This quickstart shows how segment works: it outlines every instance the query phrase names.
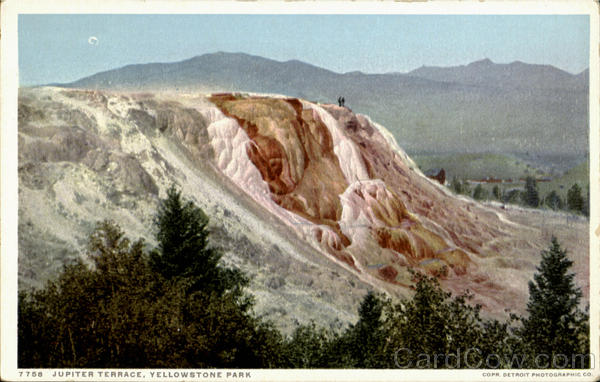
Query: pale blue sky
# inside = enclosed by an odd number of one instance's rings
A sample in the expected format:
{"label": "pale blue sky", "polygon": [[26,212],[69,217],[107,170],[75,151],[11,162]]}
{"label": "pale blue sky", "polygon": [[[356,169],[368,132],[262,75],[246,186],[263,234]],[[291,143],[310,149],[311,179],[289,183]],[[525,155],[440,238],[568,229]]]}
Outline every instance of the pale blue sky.
{"label": "pale blue sky", "polygon": [[[518,60],[529,63],[549,64],[573,73],[579,73],[589,66],[589,17],[576,15],[512,16],[495,16],[453,15],[449,16],[397,15],[19,15],[19,65],[21,86],[58,82],[69,82],[94,73],[130,64],[154,62],[173,62],[199,55],[219,51],[248,53],[281,61],[297,59],[338,72],[359,70],[367,73],[406,72],[421,66],[449,66],[466,64],[484,57],[501,64]],[[98,37],[97,46],[87,42],[91,36]]]}

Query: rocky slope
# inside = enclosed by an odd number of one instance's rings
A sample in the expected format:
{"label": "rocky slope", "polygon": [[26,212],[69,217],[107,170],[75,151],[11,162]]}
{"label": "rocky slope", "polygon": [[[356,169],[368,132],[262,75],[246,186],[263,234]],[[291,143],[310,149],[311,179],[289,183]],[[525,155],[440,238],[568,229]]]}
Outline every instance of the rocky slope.
{"label": "rocky slope", "polygon": [[574,254],[579,283],[588,293],[586,221],[572,221],[564,228],[564,216],[547,214],[542,217],[522,210],[507,211],[453,195],[424,176],[384,127],[346,108],[285,97],[229,94],[136,93],[36,88],[19,91],[19,271],[21,287],[37,286],[55,275],[63,264],[83,252],[87,236],[97,221],[108,217],[118,222],[132,238],[143,237],[153,245],[152,218],[158,199],[173,181],[212,218],[213,242],[224,249],[226,262],[239,266],[252,277],[251,291],[257,298],[257,308],[287,330],[310,319],[332,326],[353,320],[356,306],[368,289],[382,290],[394,296],[411,294],[412,279],[409,269],[440,275],[444,286],[457,294],[469,289],[488,314],[501,315],[506,307],[521,312],[527,299],[527,284],[539,260],[539,251],[548,245],[550,233],[558,236]]}

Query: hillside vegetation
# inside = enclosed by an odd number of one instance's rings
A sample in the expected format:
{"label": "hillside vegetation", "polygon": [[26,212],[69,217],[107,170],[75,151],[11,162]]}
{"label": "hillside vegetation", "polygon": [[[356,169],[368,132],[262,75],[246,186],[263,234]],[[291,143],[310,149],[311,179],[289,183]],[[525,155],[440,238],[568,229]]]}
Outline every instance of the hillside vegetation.
{"label": "hillside vegetation", "polygon": [[572,168],[559,177],[553,178],[550,182],[538,183],[540,194],[544,195],[554,190],[563,198],[566,198],[568,189],[573,185],[577,184],[585,191],[589,185],[589,159]]}
{"label": "hillside vegetation", "polygon": [[423,171],[427,171],[429,169],[444,168],[448,179],[455,177],[462,179],[477,180],[489,178],[518,180],[529,175],[539,177],[546,176],[544,172],[519,158],[511,155],[491,153],[453,153],[455,154],[438,155],[434,154],[428,155],[424,154],[411,156]]}

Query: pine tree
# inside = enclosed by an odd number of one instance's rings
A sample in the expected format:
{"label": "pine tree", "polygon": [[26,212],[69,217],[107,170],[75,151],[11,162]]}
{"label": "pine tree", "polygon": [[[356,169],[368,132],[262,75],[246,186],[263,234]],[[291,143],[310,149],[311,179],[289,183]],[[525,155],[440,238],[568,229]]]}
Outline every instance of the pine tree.
{"label": "pine tree", "polygon": [[455,176],[452,180],[450,184],[451,189],[456,193],[459,194],[471,195],[471,190],[469,185],[467,181],[462,180]]}
{"label": "pine tree", "polygon": [[359,320],[354,326],[349,329],[352,359],[354,360],[354,367],[363,368],[374,368],[384,366],[388,359],[383,353],[384,337],[382,316],[383,306],[383,301],[374,293],[370,291],[364,298],[359,307]]}
{"label": "pine tree", "polygon": [[544,203],[549,207],[554,210],[560,210],[564,208],[564,203],[563,201],[557,193],[557,192],[553,190],[546,197]]}
{"label": "pine tree", "polygon": [[475,188],[473,192],[473,198],[476,200],[480,200],[487,199],[488,195],[488,191],[484,189],[482,185],[480,184],[478,184]]}
{"label": "pine tree", "polygon": [[[333,334],[323,328],[318,328],[312,320],[308,325],[302,325],[295,329],[291,337],[287,341],[283,350],[285,359],[283,366],[287,368],[320,368],[329,367],[331,363],[336,367],[351,367],[351,364],[342,365],[341,359],[348,350],[345,346],[340,346],[342,342],[333,338]],[[336,346],[331,346],[335,343]]]}
{"label": "pine tree", "polygon": [[[530,297],[527,306],[528,317],[523,319],[522,337],[532,351],[532,359],[539,355],[545,355],[539,359],[549,361],[548,367],[568,368],[581,367],[573,357],[578,354],[587,354],[589,350],[588,315],[580,310],[578,305],[582,296],[581,290],[574,283],[574,273],[567,273],[573,262],[567,258],[567,252],[561,248],[556,238],[553,236],[550,248],[542,252],[542,259],[533,280],[529,282],[529,289]],[[543,367],[547,365],[530,365],[534,367]]]}
{"label": "pine tree", "polygon": [[181,196],[181,192],[172,185],[167,191],[167,197],[161,201],[154,223],[157,228],[156,238],[159,244],[157,249],[151,254],[151,260],[155,270],[159,272],[167,279],[182,278],[189,280],[189,291],[204,290],[212,290],[218,294],[222,294],[229,289],[244,287],[247,283],[247,279],[237,270],[219,266],[219,261],[222,255],[219,250],[210,246],[208,242],[208,218],[204,212],[190,201],[185,201]]}
{"label": "pine tree", "polygon": [[503,198],[503,202],[505,203],[516,204],[520,204],[524,199],[524,192],[518,189],[513,189],[504,193]]}
{"label": "pine tree", "polygon": [[578,213],[584,213],[584,200],[581,193],[581,187],[576,183],[567,191],[567,205],[569,209]]}
{"label": "pine tree", "polygon": [[525,202],[527,206],[534,207],[539,207],[539,196],[537,188],[537,184],[535,178],[529,176],[526,178],[525,193]]}
{"label": "pine tree", "polygon": [[492,192],[495,199],[500,200],[501,200],[502,196],[501,190],[500,189],[498,185],[495,185],[493,188]]}
{"label": "pine tree", "polygon": [[[415,294],[412,299],[404,299],[398,304],[384,304],[384,314],[385,318],[384,329],[386,336],[387,348],[393,353],[390,367],[402,367],[407,366],[421,368],[467,367],[478,364],[486,355],[480,339],[485,338],[483,322],[480,316],[481,305],[472,306],[466,302],[473,296],[469,294],[454,297],[448,292],[442,290],[438,280],[432,277],[416,274],[417,282],[415,286]],[[445,360],[432,362],[434,355],[438,354],[451,355],[464,354],[470,348],[480,348],[483,353],[471,352],[467,363],[461,361],[460,365],[450,362],[446,364]],[[431,362],[425,362],[421,355],[428,355]],[[398,352],[399,348],[406,350]],[[498,334],[493,337],[498,338]]]}

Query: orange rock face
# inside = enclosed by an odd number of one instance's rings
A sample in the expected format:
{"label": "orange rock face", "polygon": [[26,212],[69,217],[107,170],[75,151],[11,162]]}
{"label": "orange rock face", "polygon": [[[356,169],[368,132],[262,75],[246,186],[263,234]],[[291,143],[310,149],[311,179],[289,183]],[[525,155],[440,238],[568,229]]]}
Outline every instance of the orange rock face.
{"label": "orange rock face", "polygon": [[[395,205],[402,203],[410,213],[436,223],[436,227],[430,226],[410,229],[409,231],[421,237],[426,244],[421,250],[429,253],[414,254],[419,258],[425,255],[427,257],[449,246],[460,248],[476,255],[484,255],[497,254],[493,247],[486,245],[495,238],[503,235],[502,224],[496,224],[498,219],[494,216],[488,216],[480,221],[476,221],[476,216],[491,215],[472,203],[465,202],[445,193],[426,179],[395,153],[377,131],[374,131],[368,122],[359,118],[359,126],[345,131],[348,135],[361,149],[365,162],[369,164],[369,171],[373,179],[382,179],[390,190],[394,190]],[[351,120],[354,116],[348,110],[331,105],[324,106],[324,108],[341,120]],[[397,217],[383,216],[388,226],[397,226],[401,221]],[[464,266],[467,256],[464,252],[460,263]],[[391,205],[386,211],[403,209]]]}
{"label": "orange rock face", "polygon": [[[503,303],[494,299],[499,298],[497,277],[489,272],[490,261],[500,261],[505,252],[515,252],[514,245],[525,246],[513,241],[514,226],[501,219],[496,213],[470,200],[458,198],[420,173],[412,161],[385,136],[385,132],[363,116],[354,114],[348,109],[332,105],[314,105],[294,99],[237,96],[219,93],[209,98],[226,116],[235,119],[251,140],[246,147],[248,157],[268,187],[269,197],[280,207],[310,222],[299,231],[310,236],[324,252],[362,274],[390,285],[408,287],[412,284],[411,268],[440,276],[449,289],[461,292],[467,287],[483,298],[476,302],[484,301],[501,310]],[[479,266],[483,263],[488,264],[485,269]]]}
{"label": "orange rock face", "polygon": [[[283,208],[300,216],[317,225],[329,227],[326,231],[320,228],[311,231],[314,237],[328,253],[357,270],[353,254],[346,249],[353,242],[340,228],[342,208],[340,197],[349,186],[334,150],[333,138],[327,126],[312,109],[305,109],[300,101],[293,99],[283,99],[260,97],[242,97],[229,94],[216,94],[209,99],[228,116],[235,119],[244,130],[252,142],[247,148],[248,157],[260,172],[263,179],[268,185],[272,200]],[[355,196],[364,201],[364,206],[378,223],[370,228],[369,234],[381,249],[387,249],[396,254],[393,263],[376,271],[375,276],[389,282],[396,282],[398,271],[395,267],[409,266],[422,268],[427,271],[431,266],[421,266],[424,260],[437,258],[439,264],[450,267],[457,274],[464,274],[470,262],[468,255],[460,249],[452,247],[438,234],[424,227],[407,206],[407,202],[415,213],[425,213],[431,209],[431,203],[397,181],[391,181],[400,194],[375,187],[358,188],[354,190]],[[410,171],[382,141],[372,140],[378,133],[368,121],[351,113],[346,109],[333,107],[328,110],[359,148],[361,157],[369,177],[383,179],[387,182],[396,178],[407,178]]]}
{"label": "orange rock face", "polygon": [[246,132],[253,143],[247,149],[249,158],[258,169],[263,179],[268,183],[272,199],[282,207],[316,224],[324,224],[332,227],[341,240],[342,246],[346,246],[351,242],[341,231],[337,222],[341,213],[341,205],[338,197],[348,186],[340,167],[338,159],[333,150],[333,142],[330,132],[321,120],[315,117],[311,110],[303,110],[302,104],[296,99],[255,98],[237,98],[230,95],[215,95],[209,99],[214,103],[228,116],[235,119]]}

